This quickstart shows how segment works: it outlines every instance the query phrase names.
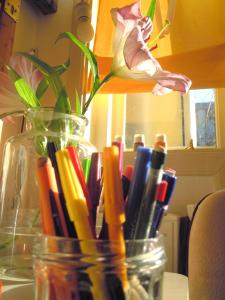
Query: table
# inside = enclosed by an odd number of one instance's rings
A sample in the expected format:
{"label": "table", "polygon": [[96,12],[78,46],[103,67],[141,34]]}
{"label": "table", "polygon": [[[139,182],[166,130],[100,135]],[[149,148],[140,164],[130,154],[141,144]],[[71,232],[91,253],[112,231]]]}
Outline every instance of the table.
{"label": "table", "polygon": [[[188,285],[188,281],[187,277],[176,273],[164,272],[162,300],[189,300]],[[4,281],[3,292],[2,296],[0,298],[2,300],[17,300],[19,299],[34,300],[34,287],[33,283],[16,282]]]}

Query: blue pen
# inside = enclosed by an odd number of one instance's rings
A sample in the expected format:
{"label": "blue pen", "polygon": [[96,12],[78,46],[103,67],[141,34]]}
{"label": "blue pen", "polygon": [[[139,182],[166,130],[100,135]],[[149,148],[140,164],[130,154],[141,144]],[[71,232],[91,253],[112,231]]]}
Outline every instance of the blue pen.
{"label": "blue pen", "polygon": [[151,149],[144,147],[138,147],[137,152],[136,159],[132,179],[130,185],[127,202],[125,211],[126,213],[126,222],[124,226],[124,233],[125,239],[133,239],[134,237],[135,230],[139,212],[141,204],[141,201],[145,186],[150,165],[151,153]]}
{"label": "blue pen", "polygon": [[162,206],[159,214],[157,223],[156,224],[156,230],[158,230],[160,226],[163,216],[168,209],[168,207],[170,203],[174,190],[176,184],[177,176],[176,178],[174,171],[173,173],[165,171],[164,172],[163,177],[162,179],[166,181],[167,181],[168,185],[166,193],[165,199]]}
{"label": "blue pen", "polygon": [[158,184],[161,182],[162,178],[163,167],[166,155],[167,150],[166,137],[165,135],[157,135],[156,140],[152,154],[151,161],[151,165],[147,182],[143,197],[142,196],[141,205],[140,212],[139,212],[137,224],[134,237],[136,239],[143,239],[148,238],[152,224],[154,212],[154,203]]}
{"label": "blue pen", "polygon": [[154,212],[152,224],[151,226],[149,238],[154,238],[156,235],[158,228],[157,226],[158,222],[159,219],[161,215],[161,211],[163,210],[163,207],[165,199],[167,189],[168,185],[167,181],[164,180],[163,179],[159,185],[158,184],[156,196],[156,202],[155,200],[154,205],[155,206],[153,209]]}

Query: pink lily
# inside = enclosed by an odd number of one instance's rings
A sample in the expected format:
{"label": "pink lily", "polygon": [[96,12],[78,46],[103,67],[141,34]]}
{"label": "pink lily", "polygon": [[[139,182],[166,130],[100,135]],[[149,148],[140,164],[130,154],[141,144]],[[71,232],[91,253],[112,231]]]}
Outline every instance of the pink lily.
{"label": "pink lily", "polygon": [[188,92],[191,85],[191,80],[184,75],[172,73],[168,71],[163,70],[159,63],[152,55],[147,46],[146,42],[149,38],[152,32],[153,27],[150,17],[142,17],[140,10],[140,4],[139,1],[122,8],[116,8],[111,10],[112,18],[116,26],[116,32],[114,42],[115,53],[112,66],[112,72],[119,77],[141,80],[155,80],[157,83],[153,89],[152,93],[156,95],[162,95],[172,91],[172,90],[179,91],[183,94]]}
{"label": "pink lily", "polygon": [[[19,110],[24,110],[24,105],[21,101],[19,96],[8,74],[0,72],[0,114],[8,113]],[[43,77],[41,73],[34,67],[32,63],[23,57],[19,55],[13,55],[10,60],[10,64],[16,71],[20,76],[24,78],[34,91],[36,90],[38,85]],[[11,117],[7,117],[2,120],[7,121],[11,120]]]}

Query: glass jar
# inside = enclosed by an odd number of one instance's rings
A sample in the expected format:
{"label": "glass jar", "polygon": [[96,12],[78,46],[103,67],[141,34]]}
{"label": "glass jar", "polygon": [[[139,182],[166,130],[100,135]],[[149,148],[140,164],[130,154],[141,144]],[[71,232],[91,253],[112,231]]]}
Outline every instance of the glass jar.
{"label": "glass jar", "polygon": [[[37,238],[34,250],[35,299],[36,300],[61,300],[65,299],[70,300],[82,299],[107,300],[117,299],[121,300],[125,299],[142,300],[161,300],[162,277],[166,260],[162,236],[153,239],[139,240],[131,240],[125,242],[126,250],[126,257],[122,258],[118,255],[119,243],[115,241],[96,240],[80,241],[76,239],[47,236],[44,235]],[[79,249],[89,249],[88,253]]]}
{"label": "glass jar", "polygon": [[[24,133],[9,138],[4,147],[3,164],[1,175],[0,194],[0,273],[8,277],[28,278],[32,277],[31,267],[32,268],[30,251],[33,235],[41,230],[39,212],[38,187],[36,177],[36,165],[38,156],[47,156],[47,143],[53,141],[58,150],[70,145],[76,145],[81,160],[88,158],[95,149],[84,137],[85,129],[87,125],[87,119],[81,116],[59,113],[50,108],[41,108],[39,109],[30,109],[25,113],[26,129]],[[29,269],[26,268],[29,264]]]}

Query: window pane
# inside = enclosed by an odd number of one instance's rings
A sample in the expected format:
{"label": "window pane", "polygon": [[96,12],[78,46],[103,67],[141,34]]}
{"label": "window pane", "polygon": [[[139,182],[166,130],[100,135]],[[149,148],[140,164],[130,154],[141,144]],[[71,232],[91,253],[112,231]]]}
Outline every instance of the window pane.
{"label": "window pane", "polygon": [[192,128],[193,132],[192,133],[194,145],[199,146],[216,146],[216,137],[215,114],[215,93],[213,89],[204,89],[202,90],[194,90],[189,93],[190,97],[190,101],[192,108],[192,115],[191,122],[193,123]]}
{"label": "window pane", "polygon": [[213,88],[206,90],[200,90],[190,91],[189,95],[183,97],[177,91],[163,96],[154,96],[150,93],[142,94],[128,94],[126,101],[126,148],[133,148],[133,140],[134,134],[145,134],[146,145],[152,146],[155,139],[155,134],[160,133],[166,133],[168,140],[168,144],[170,148],[185,147],[189,145],[191,138],[193,141],[195,146],[216,146],[215,121],[215,97]]}

